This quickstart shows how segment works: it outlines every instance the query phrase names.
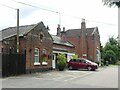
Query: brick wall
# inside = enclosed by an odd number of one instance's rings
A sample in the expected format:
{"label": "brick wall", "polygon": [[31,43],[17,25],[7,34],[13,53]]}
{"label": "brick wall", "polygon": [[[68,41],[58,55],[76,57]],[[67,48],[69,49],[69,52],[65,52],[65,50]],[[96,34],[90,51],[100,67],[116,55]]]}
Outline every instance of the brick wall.
{"label": "brick wall", "polygon": [[[25,53],[26,50],[26,69],[41,69],[39,68],[44,69],[50,68],[52,67],[51,63],[52,64],[51,60],[47,57],[46,60],[48,64],[45,66],[42,65],[42,61],[40,60],[41,65],[34,65],[34,49],[37,48],[39,49],[39,55],[41,59],[42,51],[44,49],[46,49],[47,53],[47,55],[51,55],[52,53],[53,42],[51,37],[49,33],[46,29],[44,25],[40,23],[41,24],[39,24],[30,31],[30,32],[23,36],[19,37],[19,53]],[[12,36],[14,37],[11,37],[7,39],[3,40],[3,42],[0,46],[1,47],[3,47],[3,51],[4,49],[3,53],[9,53],[10,49],[12,50],[12,53],[16,53],[17,49],[16,51],[16,36]],[[42,40],[40,36],[40,35],[42,34],[43,35]]]}
{"label": "brick wall", "polygon": [[[52,48],[53,42],[48,32],[49,31],[44,31],[44,28],[40,29],[42,27],[39,26],[37,27],[35,27],[32,31],[27,34],[25,44],[26,42],[26,68],[28,69],[35,68],[33,69],[37,68],[35,69],[42,68],[51,68],[52,67],[51,63],[52,64],[51,60],[47,58],[47,60],[46,60],[48,64],[47,66],[43,66],[42,63],[42,62],[40,59],[40,64],[42,65],[34,65],[34,49],[37,48],[39,49],[39,55],[41,59],[42,52],[43,49],[46,49],[47,53],[47,55],[53,54],[52,53]],[[41,39],[40,40],[40,35],[42,31],[43,38]]]}

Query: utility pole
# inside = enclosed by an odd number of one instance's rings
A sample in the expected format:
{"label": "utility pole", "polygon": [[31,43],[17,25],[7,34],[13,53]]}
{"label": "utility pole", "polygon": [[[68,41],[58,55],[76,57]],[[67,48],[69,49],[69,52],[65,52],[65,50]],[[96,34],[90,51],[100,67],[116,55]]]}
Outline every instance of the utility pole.
{"label": "utility pole", "polygon": [[4,6],[5,7],[10,8],[16,10],[17,10],[17,43],[16,47],[17,49],[17,53],[19,53],[19,9],[14,8],[0,3],[0,5]]}
{"label": "utility pole", "polygon": [[19,53],[19,9],[17,9],[17,53]]}
{"label": "utility pole", "polygon": [[[120,25],[118,25],[118,43],[120,47]],[[120,24],[120,8],[118,8],[118,24]]]}

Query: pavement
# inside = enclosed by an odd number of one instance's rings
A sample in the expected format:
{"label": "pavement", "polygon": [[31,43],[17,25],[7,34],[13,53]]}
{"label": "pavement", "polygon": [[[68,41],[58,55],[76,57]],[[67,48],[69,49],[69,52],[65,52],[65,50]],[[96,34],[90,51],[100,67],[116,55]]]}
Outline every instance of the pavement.
{"label": "pavement", "polygon": [[95,71],[79,70],[67,70],[67,69],[63,71],[54,70],[45,72],[41,72],[37,73],[27,74],[16,76],[9,77],[5,78],[2,79],[2,87],[5,88],[69,88],[98,88],[113,87],[117,87],[117,79],[118,81],[117,74],[117,67],[113,68],[115,67],[111,66],[113,67],[109,66],[111,67],[101,67],[97,70]]}
{"label": "pavement", "polygon": [[13,76],[4,78],[1,80],[8,79],[18,79],[31,78],[39,79],[43,80],[41,79],[47,80],[62,81],[70,81],[76,78],[80,77],[84,77],[93,73],[94,72],[94,73],[97,72],[98,72],[106,68],[107,67],[99,67],[96,71],[88,71],[83,69],[81,70],[69,70],[67,69],[63,71],[53,70],[52,71],[40,72],[30,74],[26,74],[17,76]]}

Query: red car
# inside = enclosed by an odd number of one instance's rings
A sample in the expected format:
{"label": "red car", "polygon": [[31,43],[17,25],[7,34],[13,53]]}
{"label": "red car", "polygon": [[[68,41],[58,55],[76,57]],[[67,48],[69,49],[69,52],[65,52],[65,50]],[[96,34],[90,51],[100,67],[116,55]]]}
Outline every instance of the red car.
{"label": "red car", "polygon": [[68,62],[67,62],[69,70],[74,69],[85,69],[89,70],[89,71],[98,69],[98,64],[95,63],[89,60],[82,58],[76,58],[72,59]]}

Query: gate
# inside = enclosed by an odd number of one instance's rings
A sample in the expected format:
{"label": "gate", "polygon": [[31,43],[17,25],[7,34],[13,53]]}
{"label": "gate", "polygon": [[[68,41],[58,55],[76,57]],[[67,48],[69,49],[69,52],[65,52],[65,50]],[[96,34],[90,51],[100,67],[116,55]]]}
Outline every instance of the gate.
{"label": "gate", "polygon": [[26,55],[24,54],[2,54],[2,77],[15,76],[16,75],[25,74],[26,70]]}

